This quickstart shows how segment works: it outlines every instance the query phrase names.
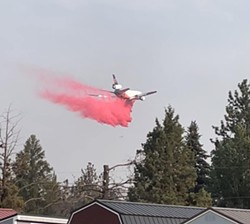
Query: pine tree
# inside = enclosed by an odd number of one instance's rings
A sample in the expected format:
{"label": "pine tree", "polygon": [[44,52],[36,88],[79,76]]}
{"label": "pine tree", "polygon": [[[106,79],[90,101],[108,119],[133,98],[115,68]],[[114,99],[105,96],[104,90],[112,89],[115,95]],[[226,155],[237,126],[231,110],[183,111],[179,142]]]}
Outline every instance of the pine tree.
{"label": "pine tree", "polygon": [[195,165],[197,176],[196,184],[194,188],[194,192],[196,193],[202,188],[207,188],[209,173],[210,175],[210,166],[206,160],[209,157],[206,152],[202,147],[201,143],[200,142],[200,135],[198,132],[198,128],[197,123],[193,121],[188,128],[187,134],[186,137],[186,143],[190,150],[193,152],[194,156]]}
{"label": "pine tree", "polygon": [[213,204],[212,203],[211,193],[207,192],[204,188],[201,188],[197,193],[193,193],[193,191],[190,195],[190,197],[192,201],[190,202],[193,202],[188,204],[191,205],[199,207],[209,207]]}
{"label": "pine tree", "polygon": [[96,199],[97,198],[101,198],[101,182],[100,178],[97,174],[96,170],[93,164],[89,162],[86,168],[85,169],[81,169],[81,176],[75,181],[74,188],[74,197],[76,201],[75,204],[77,206],[81,206],[87,203],[92,200]]}
{"label": "pine tree", "polygon": [[7,208],[12,208],[17,211],[19,212],[22,211],[24,204],[22,197],[19,194],[19,190],[14,181],[11,169],[10,165],[8,168],[10,169],[6,170],[5,176],[5,180],[4,197],[3,197],[1,202],[0,207]]}
{"label": "pine tree", "polygon": [[49,175],[48,174],[48,179],[46,182],[45,181],[43,186],[44,188],[44,202],[39,211],[38,212],[39,214],[51,216],[65,217],[63,213],[62,215],[59,210],[58,212],[58,204],[61,203],[62,193],[61,186],[57,180],[57,176],[56,176],[55,172],[54,172]]}
{"label": "pine tree", "polygon": [[243,208],[250,208],[250,133],[250,86],[245,78],[238,86],[239,90],[235,90],[233,94],[230,90],[229,93],[228,104],[226,107],[226,113],[224,117],[225,121],[221,121],[220,127],[214,127],[217,138],[213,140],[215,148],[212,152],[212,168],[213,190],[212,194],[215,204],[221,206]]}
{"label": "pine tree", "polygon": [[[35,135],[31,135],[24,145],[24,149],[17,154],[16,159],[13,165],[13,169],[15,176],[15,182],[19,189],[19,195],[23,198],[24,202],[24,212],[28,214],[42,214],[49,213],[48,209],[55,201],[55,196],[60,195],[58,191],[59,190],[59,186],[52,188],[52,185],[56,185],[55,176],[52,169],[49,164],[45,159],[45,153],[41,146],[39,141]],[[56,190],[51,194],[52,189]],[[52,197],[48,197],[49,194],[54,196]]]}
{"label": "pine tree", "polygon": [[199,133],[198,126],[196,122],[192,121],[188,129],[186,137],[186,143],[189,149],[193,152],[194,160],[194,168],[195,166],[197,176],[196,183],[193,189],[191,189],[191,192],[194,192],[193,197],[190,198],[190,203],[191,205],[202,206],[200,205],[207,207],[207,206],[211,206],[212,198],[211,200],[211,195],[207,192],[208,188],[210,172],[211,169],[210,166],[206,160],[209,157],[206,152],[202,147],[202,143],[201,145],[200,140],[201,135]]}
{"label": "pine tree", "polygon": [[183,138],[184,130],[179,121],[179,116],[174,114],[174,109],[170,106],[165,110],[165,117],[162,124],[156,118],[156,125],[152,131],[148,133],[146,143],[142,145],[142,150],[137,150],[137,156],[141,157],[140,161],[136,163],[135,167],[134,182],[133,180],[134,186],[129,189],[128,196],[130,201],[138,201],[158,203],[177,204],[186,205],[189,195],[189,189],[194,187],[196,175],[193,165],[192,153],[186,145]]}
{"label": "pine tree", "polygon": [[69,180],[64,181],[64,182],[61,187],[62,187],[61,196],[61,201],[55,206],[57,211],[55,212],[59,216],[69,217],[67,216],[74,210],[93,200],[97,198],[101,198],[101,192],[102,194],[101,185],[101,181],[99,176],[97,175],[96,170],[94,166],[90,161],[85,169],[81,169],[81,176],[77,178],[77,179],[71,186],[68,181]]}

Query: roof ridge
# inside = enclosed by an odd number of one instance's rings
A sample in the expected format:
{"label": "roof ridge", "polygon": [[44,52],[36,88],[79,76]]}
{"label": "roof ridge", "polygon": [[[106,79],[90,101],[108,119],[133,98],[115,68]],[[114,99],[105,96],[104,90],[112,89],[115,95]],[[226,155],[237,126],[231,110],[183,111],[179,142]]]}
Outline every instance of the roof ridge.
{"label": "roof ridge", "polygon": [[237,211],[241,211],[250,212],[250,209],[237,208],[233,208],[221,207],[211,207],[215,210],[218,210],[216,209],[220,210],[224,210]]}
{"label": "roof ridge", "polygon": [[121,203],[134,204],[134,205],[136,204],[141,205],[150,206],[154,205],[152,206],[168,207],[175,207],[189,209],[198,209],[202,210],[206,208],[203,207],[183,205],[179,205],[163,204],[154,203],[142,202],[134,202],[122,200],[118,201],[120,200],[109,200],[101,199],[97,199],[97,201],[104,202],[117,203]]}
{"label": "roof ridge", "polygon": [[16,211],[14,209],[10,208],[0,208],[0,210],[9,210]]}
{"label": "roof ridge", "polygon": [[[179,219],[188,219],[186,217],[176,216],[171,216],[171,217],[159,215],[150,215],[150,217],[157,218],[164,218]],[[134,214],[119,213],[124,216],[134,216]],[[144,217],[148,217],[148,215],[136,214],[136,216]]]}

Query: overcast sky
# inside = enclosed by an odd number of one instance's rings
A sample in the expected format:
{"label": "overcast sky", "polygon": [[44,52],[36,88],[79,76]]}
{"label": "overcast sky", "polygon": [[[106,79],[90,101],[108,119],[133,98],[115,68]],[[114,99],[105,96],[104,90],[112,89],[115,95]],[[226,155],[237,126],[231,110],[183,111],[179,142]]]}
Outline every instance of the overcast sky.
{"label": "overcast sky", "polygon": [[[237,89],[237,84],[249,76],[250,66],[250,16],[249,12],[250,2],[246,0],[130,0],[124,1],[116,0],[3,0],[0,3],[0,108],[2,113],[11,104],[16,111],[21,113],[23,118],[19,124],[22,129],[20,144],[16,151],[23,149],[23,144],[32,133],[36,135],[45,151],[47,160],[55,170],[60,180],[79,176],[81,168],[85,168],[88,162],[94,163],[97,170],[101,171],[104,164],[112,166],[134,158],[136,150],[146,141],[146,135],[155,125],[155,118],[163,119],[165,106],[171,105],[180,116],[180,122],[186,128],[192,120],[196,120],[202,136],[201,141],[209,153],[214,147],[208,140],[215,137],[212,125],[218,125],[224,114],[227,101],[228,91]],[[110,91],[112,82],[111,74],[115,73],[123,86],[144,91],[158,90],[158,94],[150,96],[143,102],[136,102],[132,114],[133,120],[128,128],[103,125],[88,119],[84,119],[60,106],[38,98],[36,92],[37,83],[22,71],[22,66],[32,66],[52,71],[59,75],[66,73],[80,82]]]}

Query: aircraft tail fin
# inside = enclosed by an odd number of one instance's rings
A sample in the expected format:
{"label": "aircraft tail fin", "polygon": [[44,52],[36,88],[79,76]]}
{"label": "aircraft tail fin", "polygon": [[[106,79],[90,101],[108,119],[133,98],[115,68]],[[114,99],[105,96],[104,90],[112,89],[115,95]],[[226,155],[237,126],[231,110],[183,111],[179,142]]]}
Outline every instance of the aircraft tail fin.
{"label": "aircraft tail fin", "polygon": [[113,79],[113,84],[118,84],[118,82],[115,75],[113,74],[112,73]]}

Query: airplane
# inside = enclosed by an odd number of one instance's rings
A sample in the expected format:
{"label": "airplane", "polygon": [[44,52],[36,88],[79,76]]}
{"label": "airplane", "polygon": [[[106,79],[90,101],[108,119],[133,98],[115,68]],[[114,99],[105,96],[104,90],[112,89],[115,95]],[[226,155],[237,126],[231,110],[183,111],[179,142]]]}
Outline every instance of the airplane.
{"label": "airplane", "polygon": [[115,75],[113,73],[113,82],[112,87],[114,90],[114,94],[117,96],[126,100],[145,100],[145,96],[153,94],[157,92],[158,91],[152,91],[144,93],[141,92],[136,90],[130,90],[130,88],[128,88],[122,89],[122,85],[118,83],[118,82]]}
{"label": "airplane", "polygon": [[[107,91],[114,94],[118,97],[122,99],[130,101],[139,100],[144,101],[146,96],[156,93],[158,91],[152,91],[144,93],[141,92],[136,90],[130,90],[130,88],[126,88],[122,89],[122,85],[118,83],[118,82],[115,75],[113,73],[113,80],[112,89],[113,87],[114,91]],[[102,95],[88,94],[94,96],[102,97],[106,98],[108,96]]]}

